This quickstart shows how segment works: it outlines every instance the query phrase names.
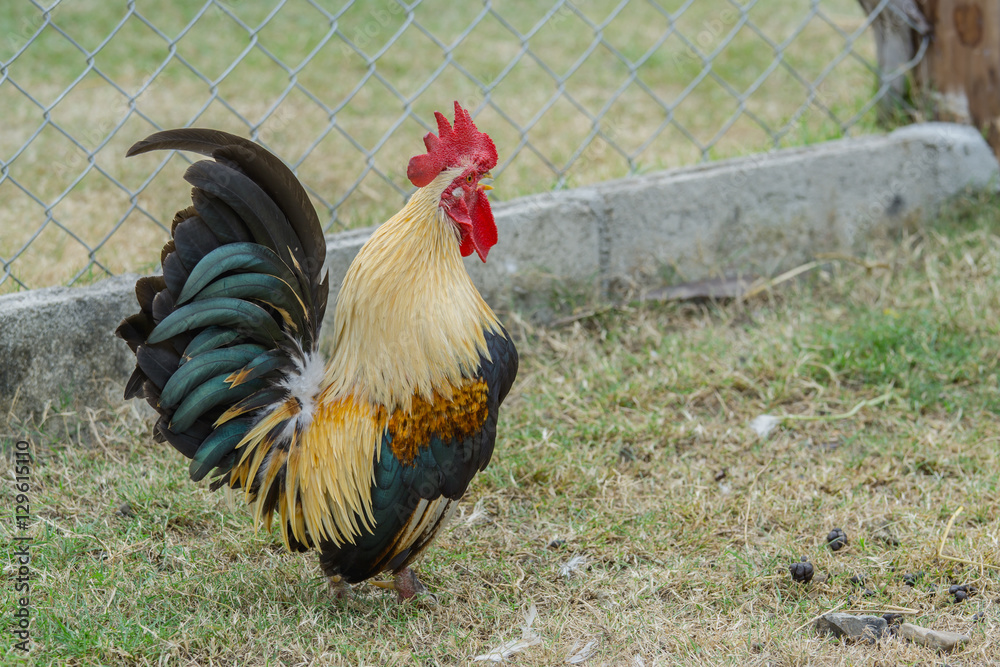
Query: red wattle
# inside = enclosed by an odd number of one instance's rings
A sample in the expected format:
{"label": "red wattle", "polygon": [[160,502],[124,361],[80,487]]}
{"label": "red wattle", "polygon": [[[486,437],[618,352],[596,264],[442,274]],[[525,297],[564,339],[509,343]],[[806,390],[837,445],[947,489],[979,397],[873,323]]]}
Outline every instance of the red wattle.
{"label": "red wattle", "polygon": [[459,229],[460,235],[460,251],[463,257],[469,255],[473,252],[474,248],[472,237],[473,224],[469,214],[468,208],[464,200],[458,198],[447,210],[448,216],[455,222]]}
{"label": "red wattle", "polygon": [[471,255],[474,250],[474,246],[471,233],[470,235],[467,230],[463,229],[462,238],[460,245],[460,252],[463,257]]}
{"label": "red wattle", "polygon": [[498,240],[497,230],[489,201],[485,192],[477,188],[475,192],[475,199],[470,211],[472,232],[471,236],[477,253],[482,261],[485,262],[490,249]]}

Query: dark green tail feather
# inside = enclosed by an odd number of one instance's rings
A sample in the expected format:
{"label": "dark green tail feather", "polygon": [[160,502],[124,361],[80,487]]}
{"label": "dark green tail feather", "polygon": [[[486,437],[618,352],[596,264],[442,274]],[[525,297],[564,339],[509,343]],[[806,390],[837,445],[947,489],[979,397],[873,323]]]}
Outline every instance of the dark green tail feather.
{"label": "dark green tail feather", "polygon": [[183,305],[173,310],[157,324],[147,339],[147,343],[154,344],[172,338],[180,334],[202,329],[209,326],[220,326],[240,331],[242,336],[266,344],[277,344],[283,337],[279,322],[263,307],[251,301],[228,297],[217,297]]}
{"label": "dark green tail feather", "polygon": [[[157,133],[131,147],[129,156],[160,149],[193,150],[216,159],[193,164],[184,176],[193,186],[192,205],[178,212],[171,225],[172,238],[160,252],[164,275],[141,278],[135,287],[140,311],[126,318],[116,331],[137,355],[137,367],[126,387],[126,398],[143,397],[162,415],[153,429],[157,440],[165,440],[192,460],[191,477],[199,480],[213,470],[224,475],[237,459],[234,448],[261,415],[289,395],[281,382],[302,364],[301,355],[314,353],[328,294],[328,280],[321,274],[325,259],[325,243],[318,217],[303,188],[280,160],[249,140],[213,130],[185,129]],[[236,404],[242,416],[216,427],[219,416]]]}
{"label": "dark green tail feather", "polygon": [[239,370],[257,358],[264,349],[262,346],[254,344],[241,344],[207,352],[196,357],[188,363],[180,364],[178,369],[172,374],[160,394],[160,404],[166,408],[174,407],[185,396],[191,393],[195,388],[212,377],[224,373],[228,374]]}
{"label": "dark green tail feather", "polygon": [[188,360],[202,353],[234,343],[241,335],[239,331],[216,326],[211,326],[204,329],[196,335],[192,339],[185,349],[181,361],[182,366]]}
{"label": "dark green tail feather", "polygon": [[254,243],[240,242],[219,247],[205,256],[206,261],[199,264],[189,272],[188,278],[178,298],[178,304],[188,301],[223,274],[231,272],[272,275],[280,279],[291,287],[298,286],[298,281],[292,272],[274,252],[268,248]]}

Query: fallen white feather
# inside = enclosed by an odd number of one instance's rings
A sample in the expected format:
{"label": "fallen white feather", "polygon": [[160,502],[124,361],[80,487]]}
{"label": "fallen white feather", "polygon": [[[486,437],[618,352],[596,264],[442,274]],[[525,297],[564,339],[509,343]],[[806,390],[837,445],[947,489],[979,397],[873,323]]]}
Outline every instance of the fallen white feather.
{"label": "fallen white feather", "polygon": [[773,429],[781,423],[782,419],[771,415],[764,414],[757,417],[752,420],[749,425],[752,430],[761,438],[765,438],[770,434]]}
{"label": "fallen white feather", "polygon": [[472,511],[465,519],[466,525],[475,525],[481,523],[487,523],[490,519],[490,514],[485,507],[485,498],[480,498],[476,503]]}
{"label": "fallen white feather", "polygon": [[577,642],[570,650],[565,661],[567,664],[578,664],[582,663],[594,654],[598,645],[598,639],[593,639],[581,647],[581,643]]}
{"label": "fallen white feather", "polygon": [[571,577],[575,571],[585,566],[588,562],[587,556],[581,554],[571,557],[569,561],[560,568],[560,574],[565,577]]}
{"label": "fallen white feather", "polygon": [[506,642],[500,646],[484,654],[475,657],[473,661],[481,661],[502,662],[512,654],[523,651],[531,646],[541,643],[541,637],[530,628],[537,616],[537,608],[533,602],[530,607],[525,613],[525,623],[521,628],[523,636],[519,639]]}

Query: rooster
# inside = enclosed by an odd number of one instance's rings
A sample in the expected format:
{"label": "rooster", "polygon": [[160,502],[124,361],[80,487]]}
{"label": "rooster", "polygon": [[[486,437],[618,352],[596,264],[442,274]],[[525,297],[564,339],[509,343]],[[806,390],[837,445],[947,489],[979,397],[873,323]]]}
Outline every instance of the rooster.
{"label": "rooster", "polygon": [[349,594],[349,585],[390,571],[393,580],[372,582],[395,591],[402,601],[425,589],[408,566],[424,551],[449,517],[476,473],[488,466],[494,447],[498,413],[517,373],[518,357],[511,338],[473,284],[461,259],[475,252],[484,263],[498,235],[483,180],[498,161],[491,137],[477,129],[468,112],[456,102],[454,124],[436,112],[438,132],[423,137],[427,152],[411,158],[406,176],[418,188],[400,212],[378,227],[350,265],[337,299],[331,357],[324,361],[318,347],[330,282],[324,273],[325,243],[318,217],[302,185],[278,158],[251,141],[213,129],[179,129],[156,133],[130,148],[128,157],[161,149],[188,150],[214,158],[194,163],[184,175],[193,188],[192,205],[178,212],[161,255],[162,276],[142,277],[135,286],[140,311],[124,320],[116,332],[135,353],[137,365],[125,388],[125,398],[144,397],[160,415],[153,428],[156,441],[169,443],[190,460],[190,478],[213,477],[211,488],[236,489],[252,507],[256,523],[268,530],[276,517],[284,544],[291,551],[317,550],[322,570],[339,594]]}

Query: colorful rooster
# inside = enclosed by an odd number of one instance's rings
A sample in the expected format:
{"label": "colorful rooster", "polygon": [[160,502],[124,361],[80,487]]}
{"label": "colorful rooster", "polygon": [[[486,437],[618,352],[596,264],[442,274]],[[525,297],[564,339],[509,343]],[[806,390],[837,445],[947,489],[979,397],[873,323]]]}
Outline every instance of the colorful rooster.
{"label": "colorful rooster", "polygon": [[184,176],[193,186],[193,205],[177,213],[161,256],[163,275],[141,278],[135,287],[141,311],[125,319],[116,332],[136,354],[137,366],[126,387],[125,398],[143,397],[161,414],[154,428],[156,440],[168,442],[189,459],[191,479],[214,476],[213,486],[241,490],[259,522],[269,529],[276,513],[283,542],[291,550],[317,549],[323,571],[340,589],[391,570],[394,582],[375,582],[407,599],[423,588],[408,567],[437,534],[476,473],[488,465],[494,448],[498,411],[515,378],[519,358],[510,337],[472,283],[461,259],[475,251],[483,262],[498,236],[484,183],[498,159],[494,144],[456,101],[454,127],[437,112],[438,132],[425,135],[426,153],[410,159],[407,176],[418,189],[402,210],[374,231],[349,268],[338,296],[331,357],[325,364],[317,347],[328,294],[328,278],[322,275],[326,246],[317,215],[300,183],[280,160],[253,142],[219,131],[188,128],[157,133],[131,147],[129,156],[160,149],[189,150],[215,158],[193,164]]}

